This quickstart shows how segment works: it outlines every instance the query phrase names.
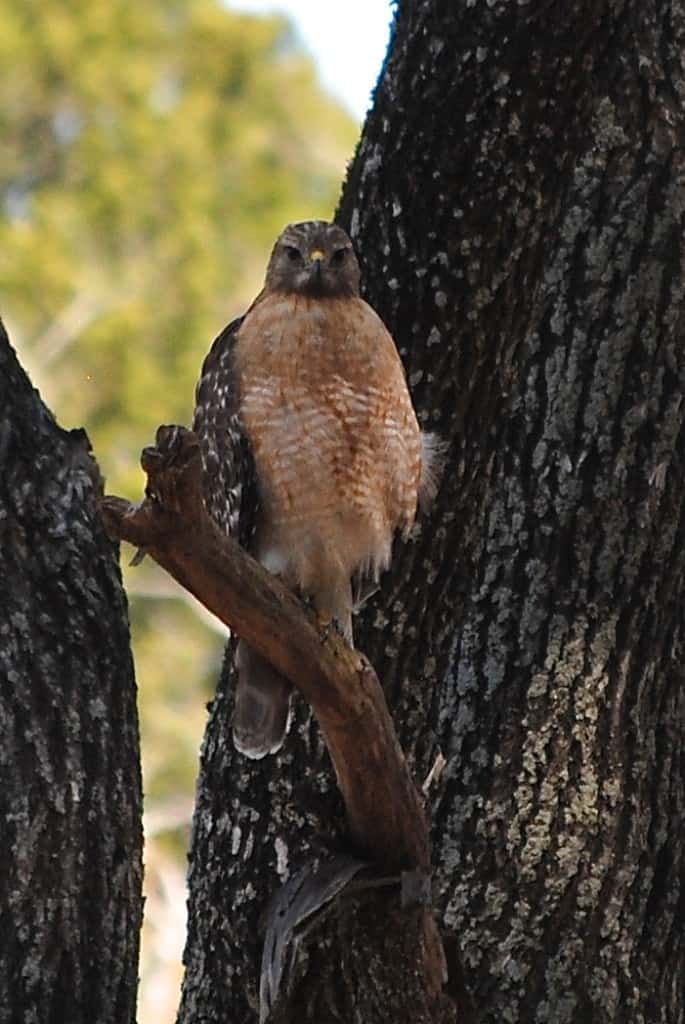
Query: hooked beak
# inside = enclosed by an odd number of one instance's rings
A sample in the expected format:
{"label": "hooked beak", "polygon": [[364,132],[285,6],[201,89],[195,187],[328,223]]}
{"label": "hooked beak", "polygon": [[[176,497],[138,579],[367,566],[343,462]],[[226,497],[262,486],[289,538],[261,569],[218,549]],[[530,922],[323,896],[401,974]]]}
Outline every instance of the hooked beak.
{"label": "hooked beak", "polygon": [[320,282],[322,274],[322,265],[325,259],[325,253],[319,249],[314,249],[309,252],[309,257],[316,280]]}

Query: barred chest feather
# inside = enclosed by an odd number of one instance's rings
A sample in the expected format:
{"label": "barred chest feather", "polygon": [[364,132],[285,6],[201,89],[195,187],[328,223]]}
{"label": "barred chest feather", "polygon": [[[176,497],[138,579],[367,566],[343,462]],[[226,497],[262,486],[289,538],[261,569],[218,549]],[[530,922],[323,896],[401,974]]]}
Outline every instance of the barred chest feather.
{"label": "barred chest feather", "polygon": [[421,467],[421,436],[395,344],[377,314],[360,298],[317,299],[276,292],[267,295],[252,308],[239,329],[234,355],[240,393],[240,414],[254,454],[263,513],[258,532],[258,555],[269,568],[283,573],[307,591],[313,581],[341,574],[349,578],[358,568],[379,573],[389,562],[393,532],[398,528],[408,532],[414,520]]}

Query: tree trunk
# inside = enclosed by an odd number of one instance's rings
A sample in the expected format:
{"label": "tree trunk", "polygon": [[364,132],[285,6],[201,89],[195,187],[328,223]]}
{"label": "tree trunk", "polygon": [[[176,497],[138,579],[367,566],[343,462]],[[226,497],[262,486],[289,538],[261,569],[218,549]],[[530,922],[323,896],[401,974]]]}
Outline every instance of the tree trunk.
{"label": "tree trunk", "polygon": [[[450,989],[464,1006],[458,963],[482,1021],[673,1023],[684,1020],[683,847],[685,689],[680,661],[685,571],[683,389],[683,231],[683,2],[528,4],[407,0],[399,3],[392,47],[339,211],[359,250],[367,296],[395,333],[422,421],[451,444],[439,498],[416,538],[402,550],[354,633],[384,685],[404,750],[422,780],[441,751],[448,763],[432,800],[435,892],[448,941]],[[316,728],[301,705],[283,753],[255,765],[235,754],[230,741],[230,681],[225,671],[214,702],[204,747],[191,861],[190,924],[180,1022],[257,1020],[264,905],[289,875],[315,855],[346,847],[338,799]],[[398,914],[396,892],[341,898],[299,944],[288,998],[273,1019],[287,1021],[422,1021],[439,1012],[417,1002],[405,945],[412,921]]]}
{"label": "tree trunk", "polygon": [[135,1019],[141,898],[141,790],[135,691],[125,602],[114,545],[105,536],[95,506],[102,485],[84,432],[60,430],[21,370],[0,323],[0,711],[0,823],[4,864],[0,873],[0,1023],[5,1024],[128,1024]]}

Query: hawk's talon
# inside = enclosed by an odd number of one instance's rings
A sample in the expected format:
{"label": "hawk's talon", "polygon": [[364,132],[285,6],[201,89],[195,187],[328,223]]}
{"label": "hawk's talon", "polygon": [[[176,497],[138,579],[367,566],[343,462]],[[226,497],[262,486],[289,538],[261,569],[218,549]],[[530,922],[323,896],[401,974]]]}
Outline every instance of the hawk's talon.
{"label": "hawk's talon", "polygon": [[320,614],[317,617],[321,641],[325,642],[329,639],[332,630],[339,636],[346,640],[344,628],[338,619],[332,616],[324,616]]}
{"label": "hawk's talon", "polygon": [[143,546],[141,546],[136,549],[136,551],[134,555],[131,559],[129,563],[129,567],[136,567],[142,563],[147,555],[148,555],[149,549]]}
{"label": "hawk's talon", "polygon": [[331,621],[332,626],[338,634],[340,636],[344,639],[346,639],[344,627],[338,618],[334,617]]}
{"label": "hawk's talon", "polygon": [[333,622],[333,618],[325,618],[320,615],[317,618],[318,629],[321,641],[323,644],[328,640]]}

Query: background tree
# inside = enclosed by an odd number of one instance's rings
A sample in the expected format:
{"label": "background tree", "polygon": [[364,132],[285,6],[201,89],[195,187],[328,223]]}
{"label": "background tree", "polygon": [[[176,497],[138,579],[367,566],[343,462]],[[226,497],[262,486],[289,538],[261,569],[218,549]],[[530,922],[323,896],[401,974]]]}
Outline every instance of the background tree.
{"label": "background tree", "polygon": [[[684,697],[679,653],[683,610],[683,170],[683,9],[681,3],[574,5],[449,4],[441,0],[407,0],[398,5],[393,43],[339,211],[361,252],[366,292],[398,339],[422,418],[451,441],[443,487],[430,520],[402,552],[356,631],[386,687],[403,745],[422,779],[441,750],[448,762],[433,806],[436,894],[451,953],[459,951],[467,984],[484,1021],[680,1021],[683,1013],[682,842]],[[280,757],[248,765],[229,744],[230,686],[224,677],[213,706],[204,749],[191,864],[191,916],[181,1020],[256,1019],[260,915],[269,892],[324,844],[339,845],[336,793],[315,727],[300,705],[294,733]],[[366,896],[310,934],[286,1020],[406,1020],[402,929],[377,935],[379,913],[390,915],[388,899]]]}

